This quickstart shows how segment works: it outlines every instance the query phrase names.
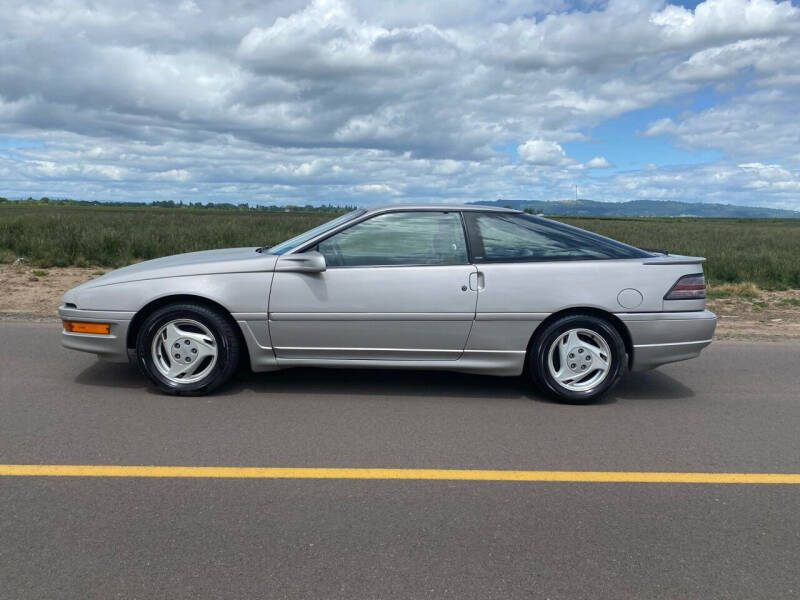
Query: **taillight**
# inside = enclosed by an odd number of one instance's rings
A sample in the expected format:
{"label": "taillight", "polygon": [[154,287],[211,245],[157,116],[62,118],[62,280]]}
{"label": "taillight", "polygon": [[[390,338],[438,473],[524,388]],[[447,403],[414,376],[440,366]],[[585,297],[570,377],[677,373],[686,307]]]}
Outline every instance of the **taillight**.
{"label": "taillight", "polygon": [[683,276],[676,282],[664,297],[664,300],[699,299],[704,299],[706,296],[706,283],[703,273],[697,273]]}

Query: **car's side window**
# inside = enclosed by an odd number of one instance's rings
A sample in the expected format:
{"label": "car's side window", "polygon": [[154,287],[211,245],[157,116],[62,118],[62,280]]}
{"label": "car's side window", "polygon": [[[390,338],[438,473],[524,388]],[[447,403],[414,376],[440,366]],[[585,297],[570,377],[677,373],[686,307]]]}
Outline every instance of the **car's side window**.
{"label": "car's side window", "polygon": [[331,236],[318,244],[317,249],[325,258],[328,265],[334,267],[401,265],[437,265],[468,264],[468,258],[465,238],[460,214],[456,212],[421,211],[417,212],[400,212],[378,215]]}
{"label": "car's side window", "polygon": [[613,240],[582,230],[528,215],[516,213],[473,213],[468,216],[468,221],[475,237],[474,251],[476,260],[493,261],[560,260],[604,259],[648,257],[647,253]]}

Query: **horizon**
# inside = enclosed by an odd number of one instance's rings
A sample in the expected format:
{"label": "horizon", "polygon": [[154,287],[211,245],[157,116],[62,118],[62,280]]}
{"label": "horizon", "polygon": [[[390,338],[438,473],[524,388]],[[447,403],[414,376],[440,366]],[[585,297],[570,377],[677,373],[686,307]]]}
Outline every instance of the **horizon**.
{"label": "horizon", "polygon": [[45,2],[11,11],[0,25],[0,46],[6,67],[0,70],[0,172],[6,197],[44,196],[94,202],[202,202],[260,205],[438,203],[489,201],[498,198],[527,198],[531,201],[571,201],[576,184],[584,198],[595,202],[666,201],[800,211],[800,131],[792,126],[800,99],[800,8],[785,0],[707,0],[703,2],[548,0],[532,12],[528,3],[511,0],[490,4],[468,0],[419,5],[402,0],[378,5],[360,0],[297,0],[253,6],[243,2],[117,3],[99,6],[77,0],[73,5]]}
{"label": "horizon", "polygon": [[[210,202],[174,200],[131,200],[127,201],[109,200],[83,200],[68,198],[45,197],[7,198],[0,195],[0,206],[4,203],[26,203],[44,206],[52,204],[56,206],[73,205],[103,205],[127,207],[138,207],[177,208],[186,207],[213,208],[217,207],[222,208],[272,209],[353,210],[360,208],[368,208],[375,205],[343,204],[274,204],[216,201]],[[673,204],[714,207],[759,211],[779,211],[800,216],[800,211],[785,209],[715,202],[695,202],[675,200],[655,200],[649,199],[597,201],[586,198],[551,200],[536,200],[513,198],[499,198],[495,200],[456,201],[448,202],[450,206],[483,204],[498,206],[504,203],[521,204],[517,210],[527,210],[531,207],[524,204],[573,204],[586,202],[598,205],[627,205],[639,202]],[[395,204],[398,206],[426,204],[433,205],[446,203],[424,203],[407,201]],[[614,216],[614,213],[600,213],[587,214],[584,216]],[[689,216],[693,215],[650,215],[655,218]],[[585,213],[563,213],[564,216],[577,216]],[[766,215],[743,218],[777,218]],[[714,219],[715,215],[694,215],[700,218],[709,217]],[[632,218],[646,217],[646,215],[626,215]],[[562,213],[546,213],[561,217]],[[727,218],[724,214],[717,218]],[[742,218],[737,215],[730,218]]]}

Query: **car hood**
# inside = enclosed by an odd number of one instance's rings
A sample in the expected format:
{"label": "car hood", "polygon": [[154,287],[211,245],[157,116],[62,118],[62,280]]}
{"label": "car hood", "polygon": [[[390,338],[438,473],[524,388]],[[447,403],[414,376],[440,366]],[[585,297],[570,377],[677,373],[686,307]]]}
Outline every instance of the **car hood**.
{"label": "car hood", "polygon": [[117,269],[83,284],[79,288],[83,289],[149,279],[198,275],[232,273],[273,271],[278,256],[256,252],[256,247],[246,247],[203,251],[174,255],[146,261]]}

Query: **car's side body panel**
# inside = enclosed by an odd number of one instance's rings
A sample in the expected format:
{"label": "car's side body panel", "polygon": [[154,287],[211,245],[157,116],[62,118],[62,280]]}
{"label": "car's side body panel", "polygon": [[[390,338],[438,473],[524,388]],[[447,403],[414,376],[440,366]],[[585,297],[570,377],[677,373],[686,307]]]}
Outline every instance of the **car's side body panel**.
{"label": "car's side body panel", "polygon": [[[525,351],[534,331],[551,314],[564,310],[592,308],[616,315],[627,326],[634,348],[632,365],[634,369],[645,369],[674,360],[670,357],[677,354],[697,353],[711,341],[715,320],[709,312],[662,313],[663,297],[674,283],[682,276],[702,269],[699,263],[646,265],[642,259],[619,260],[500,263],[481,263],[477,265],[484,283],[479,292],[476,319],[467,347],[467,351]],[[685,348],[669,346],[654,348],[659,339],[668,344],[685,343]],[[633,290],[628,295],[642,299],[635,305],[621,293]],[[684,308],[695,308],[696,301],[677,301]],[[647,314],[646,319],[629,320],[628,315]],[[682,315],[705,315],[700,320]]]}
{"label": "car's side body panel", "polygon": [[69,348],[94,353],[107,360],[122,362],[128,361],[127,349],[132,342],[127,332],[134,316],[151,303],[172,298],[194,298],[207,300],[219,305],[229,312],[241,327],[253,367],[267,367],[274,361],[267,323],[268,300],[275,258],[266,258],[258,265],[269,268],[264,271],[254,271],[154,278],[137,278],[131,281],[107,283],[100,278],[74,288],[65,294],[59,312],[60,318],[96,322],[109,322],[112,330],[110,336],[62,333],[62,345]]}
{"label": "car's side body panel", "polygon": [[622,313],[617,315],[628,330],[633,344],[633,370],[651,369],[663,364],[692,358],[698,356],[700,351],[711,343],[716,325],[716,316],[708,310],[696,311],[641,313]]}
{"label": "car's side body panel", "polygon": [[474,317],[477,293],[468,287],[470,274],[477,270],[471,265],[405,266],[332,268],[320,273],[275,272],[270,297],[270,331],[279,365],[283,359],[299,358],[344,359],[455,360],[463,353]]}
{"label": "car's side body panel", "polygon": [[[484,278],[484,286],[479,293],[477,315],[486,315],[528,313],[550,313],[573,307],[592,307],[611,312],[653,312],[662,310],[664,296],[679,277],[697,269],[699,265],[646,266],[641,259],[500,263],[482,263],[477,265]],[[637,290],[642,300],[624,306],[619,302],[622,290]]]}

